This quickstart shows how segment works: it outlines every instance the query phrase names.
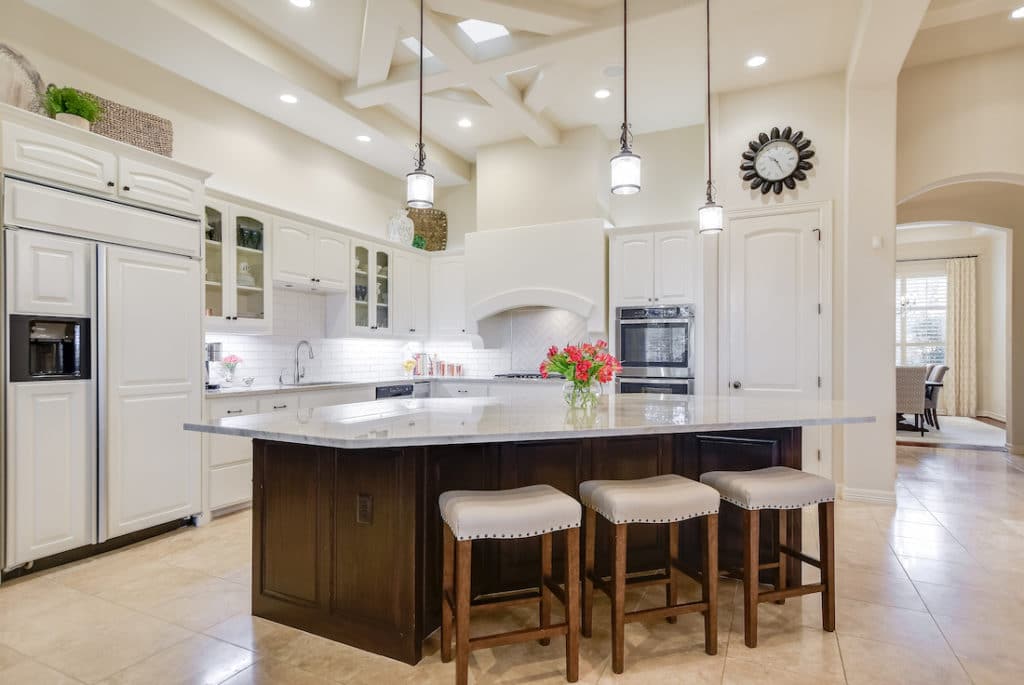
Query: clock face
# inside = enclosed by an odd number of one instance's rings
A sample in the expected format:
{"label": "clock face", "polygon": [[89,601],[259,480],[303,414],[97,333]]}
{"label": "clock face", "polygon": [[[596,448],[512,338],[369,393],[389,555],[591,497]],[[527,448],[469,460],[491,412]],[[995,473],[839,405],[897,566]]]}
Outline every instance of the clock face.
{"label": "clock face", "polygon": [[811,140],[804,137],[803,131],[795,131],[788,126],[781,130],[774,126],[769,133],[760,133],[757,139],[749,141],[748,148],[742,154],[743,161],[740,166],[744,181],[749,182],[751,190],[760,190],[763,195],[772,192],[778,195],[785,189],[794,190],[798,181],[808,180],[807,172],[813,168],[813,164],[810,160],[816,153],[810,148]]}
{"label": "clock face", "polygon": [[790,176],[799,163],[799,154],[797,148],[787,140],[773,140],[760,149],[755,158],[754,163],[755,169],[761,177],[767,181],[780,181]]}

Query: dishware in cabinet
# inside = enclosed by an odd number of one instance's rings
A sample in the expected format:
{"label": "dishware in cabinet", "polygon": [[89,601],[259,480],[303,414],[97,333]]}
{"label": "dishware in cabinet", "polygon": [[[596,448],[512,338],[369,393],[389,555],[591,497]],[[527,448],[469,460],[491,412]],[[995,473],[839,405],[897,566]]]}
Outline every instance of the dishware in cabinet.
{"label": "dishware in cabinet", "polygon": [[230,203],[210,200],[205,209],[205,299],[207,330],[223,332],[252,333],[270,333],[272,326],[271,309],[272,305],[269,256],[271,219],[263,213]]}
{"label": "dishware in cabinet", "polygon": [[393,274],[393,255],[391,251],[383,247],[371,244],[353,242],[352,262],[351,321],[350,325],[352,333],[373,334],[388,334],[392,327],[391,298]]}

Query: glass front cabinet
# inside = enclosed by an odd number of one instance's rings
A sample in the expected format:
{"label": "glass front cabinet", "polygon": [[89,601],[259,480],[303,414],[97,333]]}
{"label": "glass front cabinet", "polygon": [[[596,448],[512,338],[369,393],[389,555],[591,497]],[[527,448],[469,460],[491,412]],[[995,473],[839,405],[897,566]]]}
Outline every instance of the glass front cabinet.
{"label": "glass front cabinet", "polygon": [[351,312],[350,331],[355,334],[373,335],[390,333],[392,326],[392,309],[393,256],[391,251],[380,246],[353,241],[352,254],[352,271]]}
{"label": "glass front cabinet", "polygon": [[230,203],[208,200],[205,212],[205,298],[206,330],[218,332],[254,333],[271,333],[272,286],[269,256],[271,233],[271,218],[266,214]]}

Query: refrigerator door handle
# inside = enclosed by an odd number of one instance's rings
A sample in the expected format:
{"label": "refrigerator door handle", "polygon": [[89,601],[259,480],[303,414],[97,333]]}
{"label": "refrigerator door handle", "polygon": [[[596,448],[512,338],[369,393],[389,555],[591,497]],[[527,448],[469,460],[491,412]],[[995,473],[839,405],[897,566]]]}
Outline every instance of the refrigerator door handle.
{"label": "refrigerator door handle", "polygon": [[107,248],[100,244],[97,248],[96,263],[96,303],[95,307],[96,321],[94,327],[96,338],[96,372],[94,379],[97,390],[96,427],[97,431],[96,506],[97,542],[101,543],[107,541],[109,527],[107,506],[108,494],[107,490],[108,480],[107,448],[108,442],[106,419],[108,415],[108,391],[107,384],[108,372],[106,354],[108,339],[107,294]]}

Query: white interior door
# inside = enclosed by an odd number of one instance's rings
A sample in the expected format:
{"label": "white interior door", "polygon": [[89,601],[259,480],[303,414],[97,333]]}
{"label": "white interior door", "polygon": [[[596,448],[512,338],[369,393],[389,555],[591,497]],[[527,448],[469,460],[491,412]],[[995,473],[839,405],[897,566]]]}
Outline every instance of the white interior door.
{"label": "white interior door", "polygon": [[[731,219],[728,229],[728,326],[729,356],[727,362],[728,392],[736,396],[776,399],[780,401],[805,400],[814,401],[819,399],[820,302],[820,243],[821,215],[817,209]],[[819,467],[818,454],[820,438],[818,429],[803,429],[803,463],[807,471],[832,470]]]}
{"label": "white interior door", "polygon": [[7,481],[8,520],[7,525],[7,566],[13,566],[95,542],[95,487],[95,416],[94,381],[54,381],[10,384],[8,392],[10,430],[7,437],[8,460]]}
{"label": "white interior door", "polygon": [[201,418],[201,362],[200,279],[198,262],[185,258],[127,248],[101,247],[100,312],[102,363],[101,413],[105,411],[100,444],[101,482],[106,500],[105,523],[101,521],[101,533],[114,537],[200,512],[200,496],[201,464],[199,434],[184,431],[183,423]]}

